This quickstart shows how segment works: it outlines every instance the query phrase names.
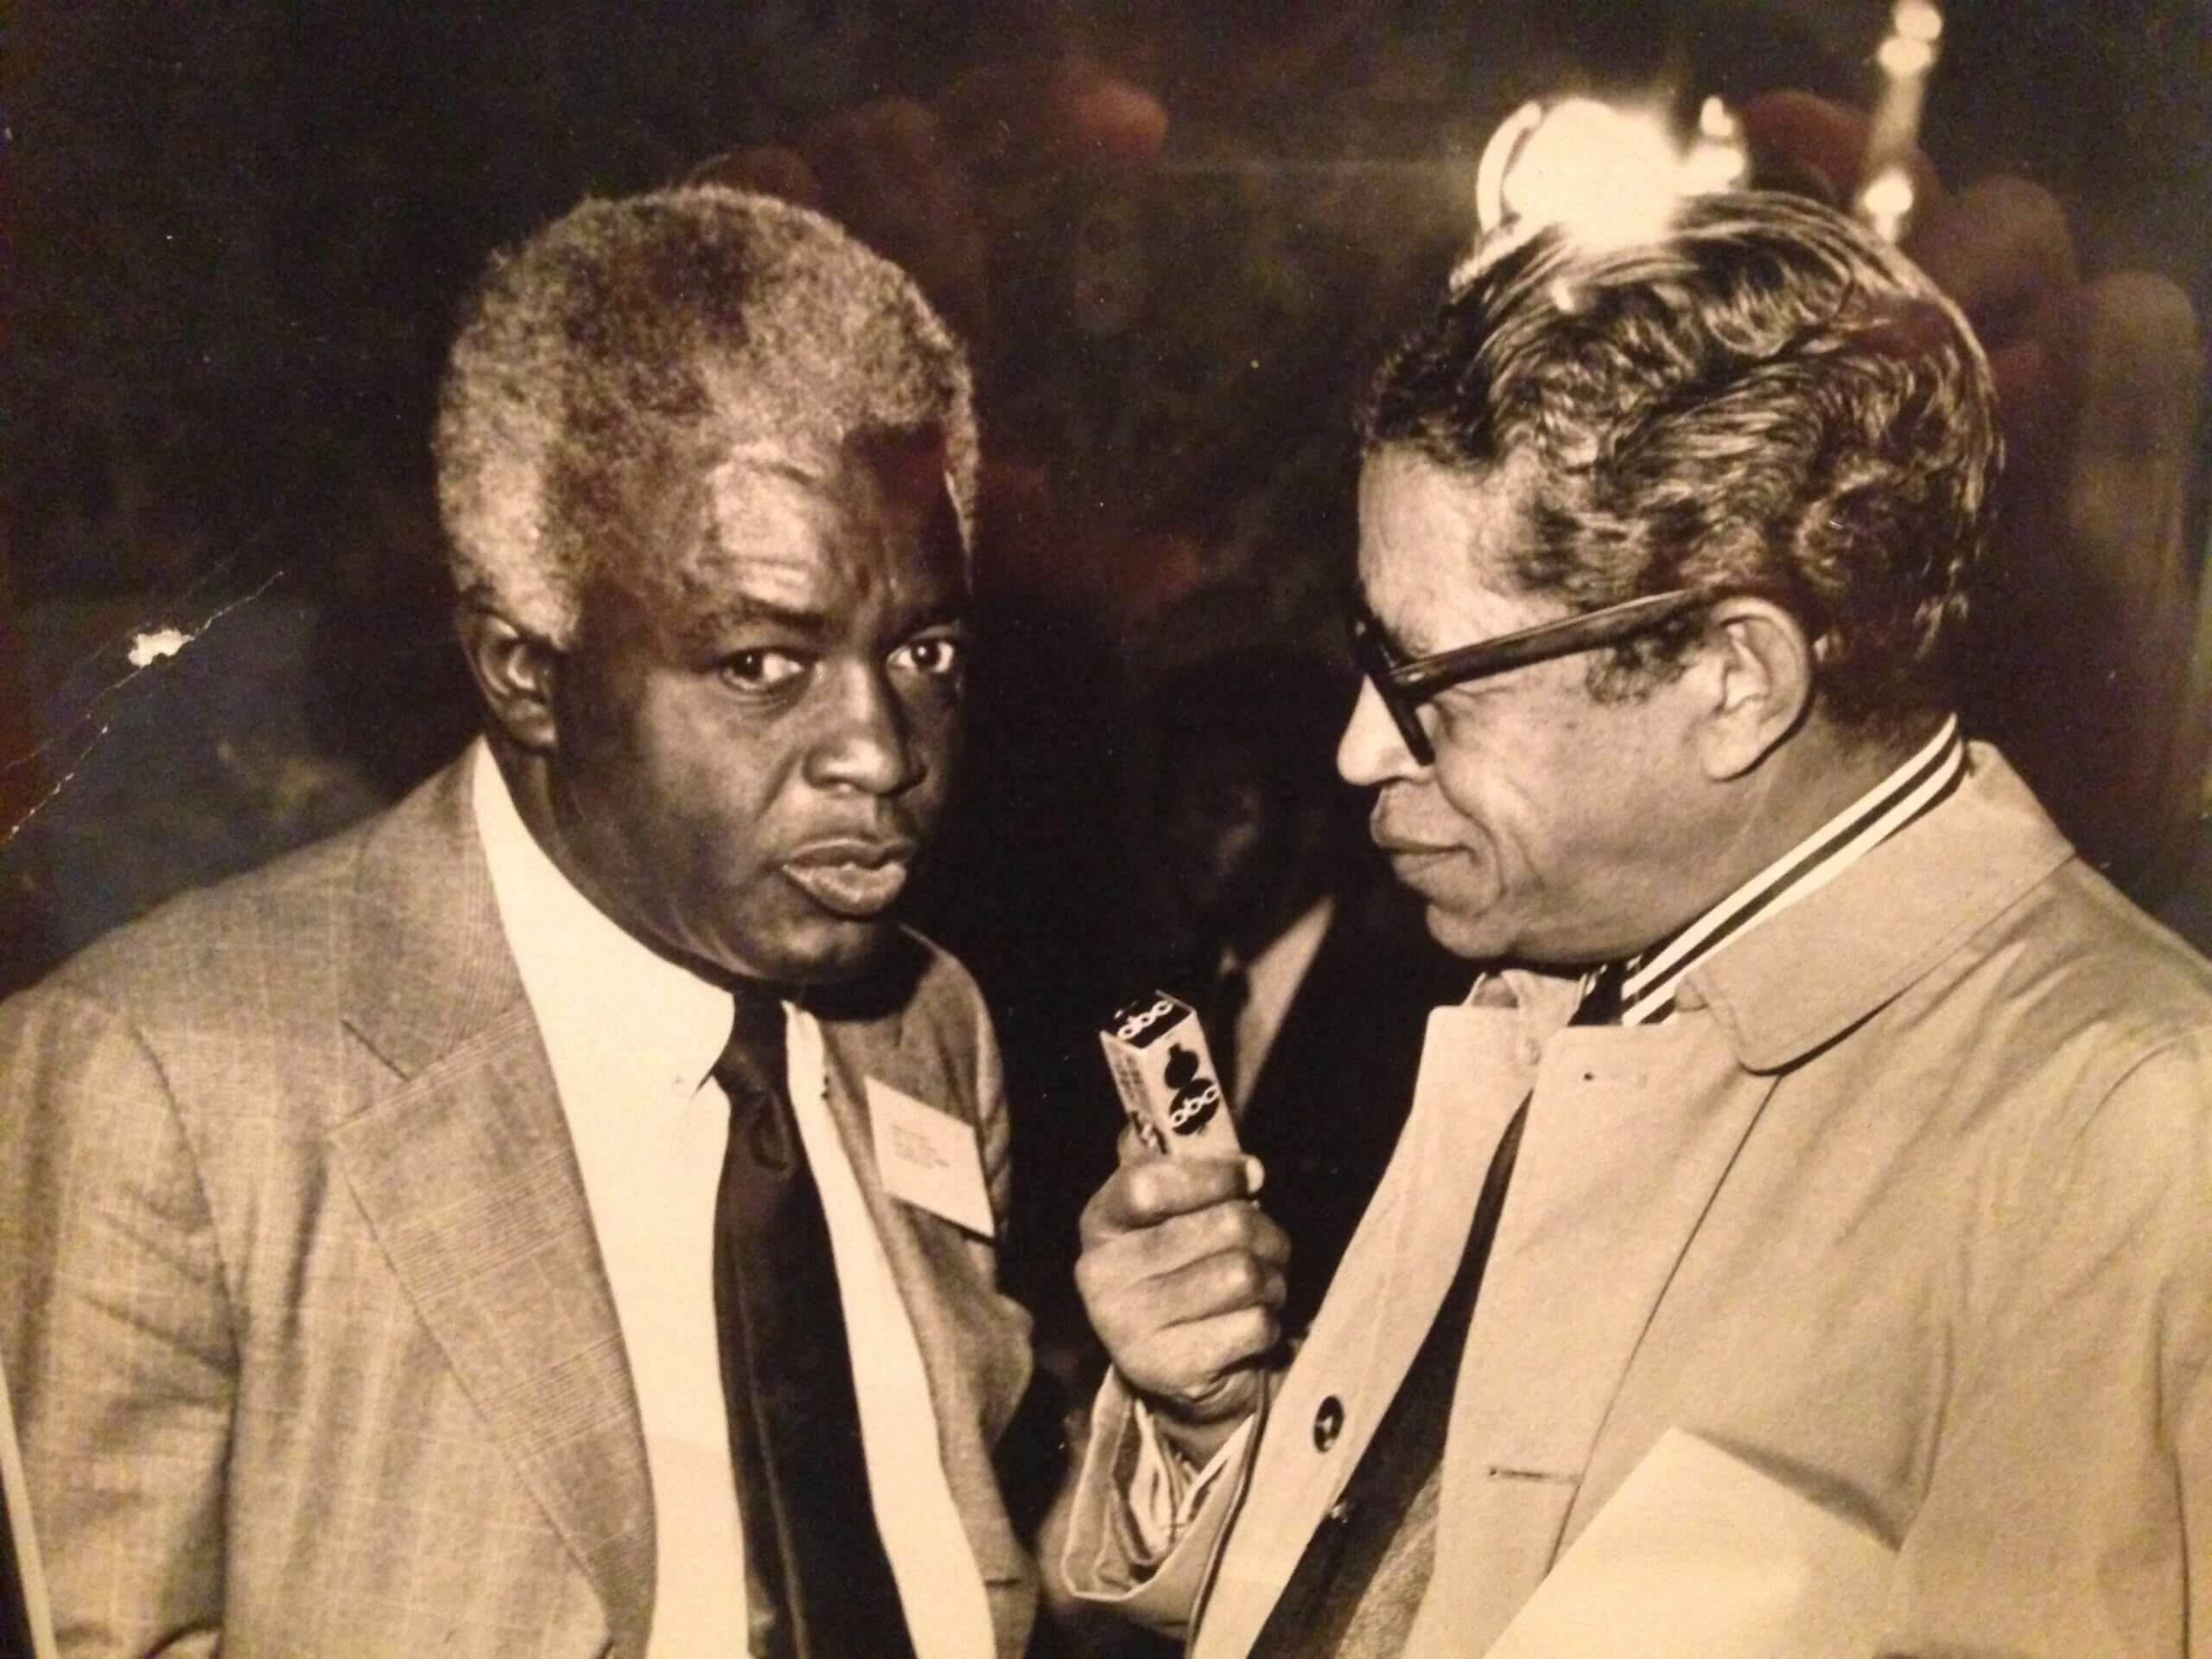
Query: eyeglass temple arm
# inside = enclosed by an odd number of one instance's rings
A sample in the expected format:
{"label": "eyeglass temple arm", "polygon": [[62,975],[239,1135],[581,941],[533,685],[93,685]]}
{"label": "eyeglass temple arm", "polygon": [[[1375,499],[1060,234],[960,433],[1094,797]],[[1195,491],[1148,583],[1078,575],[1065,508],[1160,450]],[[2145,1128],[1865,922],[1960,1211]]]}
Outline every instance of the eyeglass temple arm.
{"label": "eyeglass temple arm", "polygon": [[1529,662],[1556,657],[1625,639],[1663,623],[1708,601],[1708,595],[1692,590],[1675,590],[1550,622],[1406,663],[1389,665],[1387,673],[1394,690],[1415,696],[1461,682],[1477,673],[1499,673]]}

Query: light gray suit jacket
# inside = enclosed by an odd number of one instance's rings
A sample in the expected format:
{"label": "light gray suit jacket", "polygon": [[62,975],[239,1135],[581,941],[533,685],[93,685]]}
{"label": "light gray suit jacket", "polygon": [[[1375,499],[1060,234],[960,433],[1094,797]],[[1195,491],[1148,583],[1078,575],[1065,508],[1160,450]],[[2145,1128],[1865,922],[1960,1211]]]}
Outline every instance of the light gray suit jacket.
{"label": "light gray suit jacket", "polygon": [[[379,818],[248,877],[182,899],[105,940],[0,1011],[0,1327],[63,1649],[71,1654],[632,1655],[642,1652],[652,1618],[654,1520],[640,1426],[621,1338],[550,1066],[504,937],[458,766]],[[995,1292],[991,1245],[886,1196],[873,1159],[861,1084],[868,1074],[974,1122],[1002,1214],[1007,1133],[995,1051],[981,1001],[957,963],[910,935],[903,974],[874,1008],[823,1016],[832,1107],[917,1331],[953,1493],[988,1588],[1001,1656],[1021,1651],[1035,1608],[1034,1573],[1006,1517],[990,1457],[1029,1376],[1026,1314]]]}

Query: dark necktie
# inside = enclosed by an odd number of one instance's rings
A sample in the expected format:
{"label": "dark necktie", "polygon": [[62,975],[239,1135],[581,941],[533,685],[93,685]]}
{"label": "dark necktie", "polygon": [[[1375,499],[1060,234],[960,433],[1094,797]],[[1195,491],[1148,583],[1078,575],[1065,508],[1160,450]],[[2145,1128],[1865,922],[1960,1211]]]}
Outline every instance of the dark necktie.
{"label": "dark necktie", "polygon": [[[1277,1659],[1317,1659],[1338,1652],[1344,1633],[1420,1492],[1442,1461],[1452,1401],[1478,1295],[1517,1156],[1529,1102],[1525,1096],[1501,1135],[1476,1206],[1459,1264],[1426,1337],[1338,1502],[1314,1532],[1251,1651]],[[1599,971],[1586,988],[1572,1024],[1610,1024],[1618,1018],[1620,971],[1610,966]]]}
{"label": "dark necktie", "polygon": [[729,1098],[732,1118],[716,1205],[712,1281],[746,1560],[751,1653],[758,1659],[893,1659],[912,1653],[892,1569],[874,1520],[851,1365],[828,1226],[800,1140],[785,1082],[784,1010],[764,987],[740,989],[732,1036],[712,1074]]}
{"label": "dark necktie", "polygon": [[1229,957],[1217,970],[1201,1023],[1208,1036],[1208,1046],[1215,1067],[1217,1083],[1234,1116],[1237,1103],[1236,1084],[1240,1058],[1237,1051],[1239,1019],[1249,999],[1249,979],[1244,964]]}

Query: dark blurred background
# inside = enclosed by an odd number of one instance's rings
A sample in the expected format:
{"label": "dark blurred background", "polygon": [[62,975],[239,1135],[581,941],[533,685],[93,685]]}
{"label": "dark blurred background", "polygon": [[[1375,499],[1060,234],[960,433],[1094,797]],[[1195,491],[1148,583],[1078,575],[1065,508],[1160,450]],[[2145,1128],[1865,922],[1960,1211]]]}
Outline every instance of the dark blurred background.
{"label": "dark blurred background", "polygon": [[[1522,99],[1574,89],[1670,104],[1798,87],[1863,110],[1889,8],[1860,1],[1007,0],[966,5],[801,0],[721,5],[538,0],[402,7],[348,0],[227,0],[200,6],[34,2],[4,11],[5,566],[0,589],[0,990],[181,887],[250,866],[391,799],[467,740],[474,711],[448,632],[427,440],[438,369],[459,302],[486,256],[581,198],[676,181],[717,155],[818,202],[914,269],[976,349],[991,474],[978,573],[986,607],[969,772],[953,834],[922,897],[926,920],[972,962],[999,1014],[1037,1160],[1105,1157],[1113,1120],[1057,1079],[1103,1080],[1086,1030],[1159,946],[1139,697],[1171,670],[1212,651],[1269,641],[1336,652],[1336,594],[1352,541],[1349,408],[1383,346],[1432,297],[1472,231],[1471,171],[1487,135]],[[2059,734],[2028,767],[2089,855],[2202,941],[2212,935],[2198,874],[2203,665],[2196,625],[2206,454],[2189,315],[2212,302],[2208,10],[2196,0],[1960,0],[1950,5],[1922,142],[1953,189],[2005,174],[2040,185],[2063,210],[2082,280],[2152,272],[2108,352],[2027,413],[1993,610],[2051,648],[2048,670],[1992,658],[1977,703],[1985,730],[2057,715]],[[1976,321],[2068,338],[2065,304]],[[2155,637],[2148,669],[2106,666],[2115,642]],[[2163,365],[2159,403],[2129,378]]]}

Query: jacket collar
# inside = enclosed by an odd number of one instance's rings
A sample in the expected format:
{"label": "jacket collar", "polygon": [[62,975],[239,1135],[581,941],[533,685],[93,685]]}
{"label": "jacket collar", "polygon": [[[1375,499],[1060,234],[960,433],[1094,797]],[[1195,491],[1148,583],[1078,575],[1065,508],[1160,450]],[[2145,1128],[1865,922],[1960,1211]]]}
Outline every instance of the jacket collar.
{"label": "jacket collar", "polygon": [[1679,1006],[1709,1006],[1744,1068],[1757,1072],[1783,1069],[1873,1013],[2075,855],[2072,849],[2003,757],[1988,744],[1970,744],[1968,777],[1952,798],[1846,869],[1835,880],[1719,950],[1688,973]]}
{"label": "jacket collar", "polygon": [[523,988],[500,923],[489,872],[473,822],[467,756],[430,779],[369,829],[357,868],[345,1006],[346,1024],[402,1077],[413,1077],[523,1001]]}

